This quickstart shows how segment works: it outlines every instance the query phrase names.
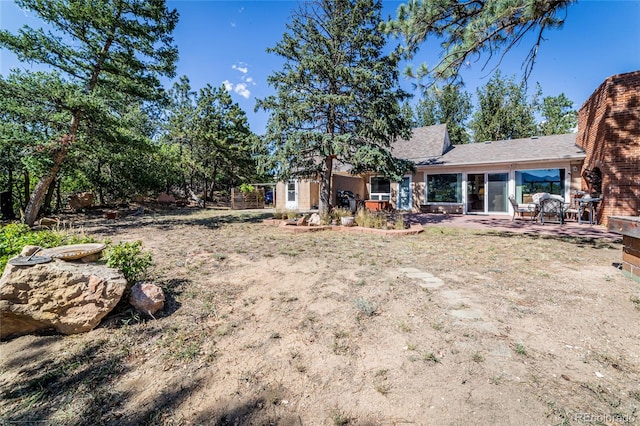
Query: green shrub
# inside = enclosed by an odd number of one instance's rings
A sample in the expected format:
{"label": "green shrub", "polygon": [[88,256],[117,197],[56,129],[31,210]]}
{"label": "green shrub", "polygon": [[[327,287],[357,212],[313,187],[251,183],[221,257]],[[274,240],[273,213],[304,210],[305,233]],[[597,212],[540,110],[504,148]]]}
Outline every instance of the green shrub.
{"label": "green shrub", "polygon": [[29,245],[39,246],[43,248],[47,248],[56,247],[62,245],[84,243],[91,243],[96,241],[94,238],[83,235],[72,234],[64,231],[41,230],[35,231],[31,230],[27,225],[22,224],[13,223],[0,227],[0,271],[2,271],[9,259],[19,254],[24,246]]}
{"label": "green shrub", "polygon": [[116,245],[108,247],[105,255],[108,267],[119,269],[123,274],[128,283],[132,285],[141,280],[145,279],[147,270],[152,264],[152,256],[150,252],[142,252],[142,241],[134,242],[121,242]]}
{"label": "green shrub", "polygon": [[245,194],[249,194],[254,192],[255,191],[255,187],[253,185],[244,183],[240,185],[239,189],[241,193]]}

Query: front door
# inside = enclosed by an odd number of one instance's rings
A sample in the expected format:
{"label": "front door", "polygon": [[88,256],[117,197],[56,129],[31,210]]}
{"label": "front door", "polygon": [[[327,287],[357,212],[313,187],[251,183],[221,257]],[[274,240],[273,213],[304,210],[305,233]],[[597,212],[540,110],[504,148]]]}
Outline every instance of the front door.
{"label": "front door", "polygon": [[406,176],[399,182],[398,187],[397,210],[412,210],[412,205],[411,182],[411,176]]}
{"label": "front door", "polygon": [[290,180],[287,182],[286,201],[286,210],[298,210],[298,180]]}

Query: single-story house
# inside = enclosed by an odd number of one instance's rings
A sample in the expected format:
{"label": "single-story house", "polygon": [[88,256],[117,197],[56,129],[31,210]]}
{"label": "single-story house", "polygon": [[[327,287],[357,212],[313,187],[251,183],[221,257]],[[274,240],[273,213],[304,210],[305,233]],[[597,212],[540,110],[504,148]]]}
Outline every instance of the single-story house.
{"label": "single-story house", "polygon": [[[397,141],[391,149],[395,157],[414,161],[417,172],[405,175],[401,182],[393,182],[377,174],[351,175],[345,166],[338,163],[332,176],[332,203],[335,204],[337,191],[349,190],[364,200],[388,201],[395,209],[416,212],[440,212],[470,214],[514,214],[508,196],[514,195],[518,203],[528,203],[535,192],[546,192],[559,195],[569,202],[579,192],[602,196],[602,202],[598,204],[597,219],[604,224],[609,215],[640,215],[640,71],[609,77],[580,108],[578,133],[459,145],[451,145],[445,124],[414,129],[411,139]],[[319,182],[312,180],[292,180],[278,183],[276,190],[276,209],[309,210],[317,207],[319,200]]]}

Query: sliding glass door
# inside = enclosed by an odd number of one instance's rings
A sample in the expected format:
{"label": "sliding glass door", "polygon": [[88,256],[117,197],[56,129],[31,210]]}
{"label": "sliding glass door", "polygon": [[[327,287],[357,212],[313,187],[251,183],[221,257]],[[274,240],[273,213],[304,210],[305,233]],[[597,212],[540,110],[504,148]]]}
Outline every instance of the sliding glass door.
{"label": "sliding glass door", "polygon": [[495,212],[499,213],[508,212],[508,184],[509,180],[508,173],[469,173],[467,176],[467,212],[472,213],[488,213]]}
{"label": "sliding glass door", "polygon": [[508,173],[489,173],[487,181],[487,204],[488,212],[508,212]]}
{"label": "sliding glass door", "polygon": [[467,174],[467,212],[474,213],[481,213],[485,212],[485,205],[484,201],[485,197],[485,174]]}

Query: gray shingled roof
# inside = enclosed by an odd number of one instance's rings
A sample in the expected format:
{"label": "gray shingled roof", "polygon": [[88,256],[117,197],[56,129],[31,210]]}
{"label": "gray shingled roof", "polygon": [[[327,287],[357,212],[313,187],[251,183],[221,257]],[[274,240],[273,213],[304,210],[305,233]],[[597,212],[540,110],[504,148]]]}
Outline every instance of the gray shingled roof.
{"label": "gray shingled roof", "polygon": [[[392,155],[396,158],[404,159],[414,161],[421,159],[436,157],[440,156],[448,147],[449,141],[446,128],[446,124],[417,128],[413,129],[411,138],[407,140],[402,139],[394,142],[391,149]],[[351,166],[338,161],[333,162],[333,172],[350,172]]]}
{"label": "gray shingled roof", "polygon": [[576,145],[576,134],[564,134],[562,135],[542,136],[538,137],[459,145],[452,145],[443,155],[427,156],[412,160],[419,166],[436,166],[469,165],[551,160],[574,160],[586,158],[585,151]]}
{"label": "gray shingled roof", "polygon": [[413,161],[421,159],[436,157],[441,155],[448,146],[449,143],[446,128],[446,124],[441,124],[413,129],[411,138],[407,140],[398,140],[393,144],[391,153],[394,157]]}
{"label": "gray shingled roof", "polygon": [[[413,161],[418,166],[457,166],[559,160],[580,160],[586,157],[585,151],[576,145],[576,134],[567,134],[469,144],[457,145],[450,145],[445,124],[413,129],[412,137],[407,140],[400,140],[393,143],[392,152],[394,157]],[[334,161],[334,172],[347,172],[351,169],[349,165]]]}

